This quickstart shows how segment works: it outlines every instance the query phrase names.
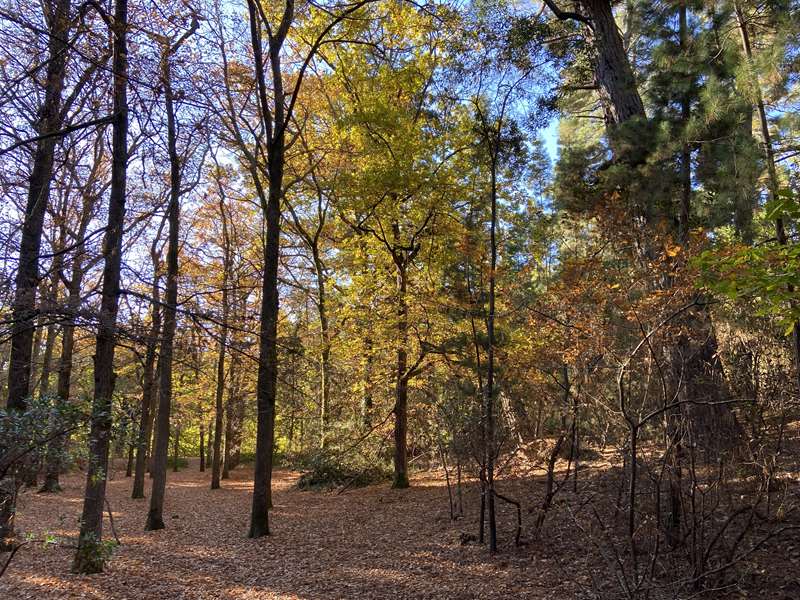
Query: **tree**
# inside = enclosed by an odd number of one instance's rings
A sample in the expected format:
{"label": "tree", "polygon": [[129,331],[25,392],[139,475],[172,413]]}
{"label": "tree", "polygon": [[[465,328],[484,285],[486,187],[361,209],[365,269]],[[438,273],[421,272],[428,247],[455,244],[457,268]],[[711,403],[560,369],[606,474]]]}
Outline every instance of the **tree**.
{"label": "tree", "polygon": [[[59,0],[43,3],[48,39],[48,54],[45,85],[45,97],[38,111],[36,130],[39,136],[28,181],[28,193],[19,251],[19,265],[16,272],[12,316],[13,321],[9,366],[7,407],[12,410],[23,412],[30,392],[31,360],[36,312],[36,294],[39,281],[39,258],[44,219],[48,206],[58,131],[63,123],[62,98],[68,53],[66,41],[71,32],[70,0]],[[6,495],[7,482],[0,493],[0,545],[13,536],[14,495]]]}
{"label": "tree", "polygon": [[[100,184],[99,180],[105,175],[105,162],[104,127],[98,131],[93,141],[92,166],[80,193],[82,200],[77,224],[72,241],[75,245],[70,276],[68,280],[61,269],[57,272],[60,279],[67,281],[66,311],[68,316],[62,327],[61,338],[61,351],[58,363],[58,373],[56,393],[61,402],[68,402],[70,397],[75,341],[76,315],[81,305],[83,280],[88,269],[94,261],[87,260],[84,254],[86,250],[86,236],[101,194],[106,188],[108,184]],[[45,478],[42,491],[53,492],[60,491],[59,476],[61,469],[61,457],[65,440],[65,436],[57,436],[51,441],[48,451]],[[77,172],[72,175],[77,178]]]}
{"label": "tree", "polygon": [[[268,179],[267,195],[259,191],[266,224],[266,241],[264,246],[262,291],[259,339],[259,368],[257,390],[258,414],[254,488],[249,537],[256,538],[269,534],[268,510],[271,504],[271,481],[278,371],[277,366],[278,282],[278,263],[281,227],[281,203],[284,192],[285,157],[288,131],[307,69],[321,46],[330,40],[329,35],[334,28],[372,0],[361,0],[339,7],[334,7],[335,12],[322,10],[330,19],[315,34],[295,76],[291,95],[287,96],[284,84],[285,75],[282,65],[282,54],[287,37],[297,17],[293,0],[285,0],[277,17],[272,16],[253,0],[248,0],[250,38],[253,55],[260,123],[265,134],[266,168]],[[263,42],[266,34],[272,93],[271,100],[268,91]],[[261,182],[256,178],[254,182],[258,188]]]}
{"label": "tree", "polygon": [[[225,386],[225,358],[228,339],[229,295],[231,260],[231,247],[225,203],[226,197],[224,186],[222,182],[222,173],[218,172],[215,179],[219,196],[219,213],[222,225],[222,284],[221,297],[222,311],[220,329],[219,347],[216,372],[215,415],[212,468],[211,488],[217,490],[220,486],[220,476],[222,459],[221,452],[221,442],[223,423],[223,397]],[[227,446],[229,436],[225,436]]]}
{"label": "tree", "polygon": [[58,132],[63,122],[62,99],[68,53],[67,41],[72,27],[72,20],[70,16],[71,0],[59,0],[44,3],[43,8],[48,26],[48,63],[45,86],[45,98],[39,110],[37,133],[43,138],[37,142],[30,178],[25,220],[23,224],[19,258],[20,263],[15,280],[14,323],[9,370],[9,386],[8,407],[24,411],[25,399],[30,393],[31,356],[34,326],[32,322],[35,315],[35,299],[38,282],[38,265],[44,219],[49,202],[50,187]]}
{"label": "tree", "polygon": [[142,377],[142,398],[136,450],[134,480],[132,491],[132,499],[144,498],[144,485],[146,464],[151,442],[155,414],[156,384],[156,363],[158,344],[162,329],[161,322],[162,309],[160,297],[160,283],[161,279],[160,266],[162,253],[159,247],[161,239],[161,235],[166,219],[162,219],[157,233],[150,247],[150,255],[153,267],[153,277],[151,311],[151,322],[145,345],[145,353]]}
{"label": "tree", "polygon": [[165,299],[161,342],[158,362],[159,400],[156,421],[156,441],[153,468],[153,482],[150,506],[144,530],[164,529],[163,506],[166,483],[167,455],[169,447],[170,417],[173,390],[172,383],[173,347],[177,323],[180,229],[180,208],[181,196],[185,191],[182,182],[182,168],[185,163],[178,151],[175,99],[173,83],[172,59],[189,37],[195,33],[199,26],[198,14],[192,10],[190,25],[175,42],[164,36],[159,36],[158,42],[161,46],[161,83],[163,87],[167,125],[167,141],[170,169],[170,191],[168,209],[168,226],[167,264]]}
{"label": "tree", "polygon": [[338,212],[358,235],[370,237],[386,264],[393,289],[390,320],[393,352],[394,473],[393,488],[408,488],[408,422],[409,384],[422,370],[428,351],[423,344],[413,345],[412,334],[424,339],[424,323],[417,324],[410,313],[415,264],[425,241],[431,239],[442,204],[449,161],[455,151],[447,145],[445,118],[436,111],[432,95],[426,91],[432,85],[437,65],[431,58],[438,49],[439,40],[435,39],[412,54],[399,52],[396,61],[385,63],[377,59],[372,52],[355,49],[340,58],[338,64],[347,100],[351,105],[340,125],[344,139],[358,159],[351,167],[351,172],[338,175],[342,184],[337,194]]}
{"label": "tree", "polygon": [[[768,203],[775,204],[780,194],[780,188],[775,155],[766,108],[761,88],[761,83],[757,72],[753,72],[756,81],[753,82],[755,106],[757,111],[763,150],[767,171],[767,179]],[[741,37],[742,49],[747,67],[753,68],[753,54],[749,24],[741,2],[734,0],[733,4],[737,23]],[[800,388],[800,324],[796,320],[792,326],[792,336],[797,382]],[[774,223],[776,238],[780,246],[787,246],[788,240],[783,215],[779,213]],[[787,291],[791,296],[794,292],[794,287],[791,283],[787,285]]]}
{"label": "tree", "polygon": [[127,54],[128,0],[116,0],[113,21],[110,26],[114,42],[112,66],[114,75],[112,137],[112,177],[109,201],[108,220],[104,240],[104,263],[100,319],[96,341],[94,364],[94,395],[92,407],[90,438],[90,459],[88,468],[78,546],[73,564],[73,571],[80,573],[102,572],[105,558],[102,543],[102,525],[111,428],[111,404],[115,381],[114,368],[115,337],[119,302],[119,286],[122,255],[122,239],[126,197],[128,108],[127,99]]}

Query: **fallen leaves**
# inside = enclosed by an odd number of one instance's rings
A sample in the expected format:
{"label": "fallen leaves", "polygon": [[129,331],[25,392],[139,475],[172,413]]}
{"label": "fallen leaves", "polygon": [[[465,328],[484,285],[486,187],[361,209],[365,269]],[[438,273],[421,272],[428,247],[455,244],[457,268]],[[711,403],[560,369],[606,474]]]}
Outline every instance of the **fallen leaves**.
{"label": "fallen leaves", "polygon": [[[474,526],[463,521],[452,524],[447,516],[447,495],[439,480],[418,480],[418,487],[396,491],[383,484],[342,494],[299,491],[294,486],[298,474],[283,471],[275,474],[274,510],[271,514],[272,536],[255,540],[247,539],[251,489],[251,470],[237,469],[221,490],[210,491],[207,473],[199,473],[193,463],[192,468],[169,476],[165,512],[169,517],[165,531],[143,532],[148,500],[131,500],[131,480],[117,477],[108,483],[109,500],[121,542],[104,575],[79,576],[69,573],[73,550],[68,547],[29,546],[20,551],[0,584],[0,598],[194,599],[217,598],[231,599],[438,598],[552,598],[551,592],[560,586],[566,598],[572,598],[569,585],[552,578],[550,592],[533,575],[513,563],[490,560],[484,548],[459,546],[459,529]],[[57,495],[24,494],[17,522],[21,532],[34,534],[53,533],[67,545],[76,537],[83,481],[80,473],[64,477],[65,492]],[[110,535],[107,516],[103,535]]]}

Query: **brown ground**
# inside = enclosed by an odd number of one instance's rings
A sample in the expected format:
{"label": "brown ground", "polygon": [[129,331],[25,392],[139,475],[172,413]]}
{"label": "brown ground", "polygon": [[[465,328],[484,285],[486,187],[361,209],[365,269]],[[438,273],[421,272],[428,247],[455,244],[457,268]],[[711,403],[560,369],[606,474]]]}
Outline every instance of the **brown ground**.
{"label": "brown ground", "polygon": [[[492,559],[484,546],[460,543],[461,533],[477,531],[477,488],[465,487],[466,519],[451,522],[441,472],[416,475],[409,490],[390,490],[388,484],[338,493],[300,491],[293,486],[298,474],[280,470],[275,477],[275,509],[271,514],[273,536],[256,540],[247,539],[252,469],[241,468],[216,491],[209,490],[209,473],[199,473],[194,463],[179,474],[169,473],[165,517],[166,531],[143,533],[148,500],[130,500],[131,481],[117,472],[107,487],[115,525],[122,542],[103,575],[77,576],[69,572],[81,506],[82,474],[64,476],[65,492],[57,495],[23,494],[19,507],[18,530],[38,540],[51,533],[59,538],[59,544],[48,547],[32,542],[21,549],[0,582],[0,598],[193,599],[491,599],[580,600],[593,598],[622,599],[604,549],[577,528],[571,514],[579,511],[580,499],[566,489],[559,497],[559,508],[551,513],[540,540],[531,540],[518,549],[513,546],[515,514],[508,505],[500,504],[500,554]],[[740,584],[712,593],[704,598],[800,600],[800,530],[768,542],[744,564]],[[541,476],[502,481],[500,490],[523,501],[523,540],[530,536],[536,514],[526,510],[540,504],[544,488]],[[607,465],[586,465],[581,496],[608,495],[600,480],[614,478]],[[654,597],[674,598],[664,589]],[[112,536],[106,517],[105,538]]]}
{"label": "brown ground", "polygon": [[[251,469],[236,470],[232,480],[224,481],[222,490],[209,490],[209,475],[193,468],[169,476],[165,517],[167,530],[143,533],[147,500],[130,500],[131,480],[117,475],[108,484],[109,499],[121,543],[104,575],[78,576],[69,573],[73,549],[31,543],[20,550],[0,583],[0,598],[187,598],[287,599],[414,598],[581,598],[574,584],[554,562],[560,541],[542,541],[546,549],[533,561],[510,548],[492,560],[484,547],[459,544],[460,532],[475,529],[464,521],[450,523],[446,488],[433,477],[416,477],[410,490],[395,491],[384,485],[338,493],[298,491],[293,485],[297,474],[276,472],[272,537],[252,541],[246,537],[251,497]],[[77,474],[64,477],[65,492],[59,495],[23,494],[17,521],[19,530],[40,539],[49,532],[65,539],[63,544],[74,544],[81,505],[82,477]],[[103,536],[111,536],[107,518]],[[510,529],[503,538],[513,537]]]}

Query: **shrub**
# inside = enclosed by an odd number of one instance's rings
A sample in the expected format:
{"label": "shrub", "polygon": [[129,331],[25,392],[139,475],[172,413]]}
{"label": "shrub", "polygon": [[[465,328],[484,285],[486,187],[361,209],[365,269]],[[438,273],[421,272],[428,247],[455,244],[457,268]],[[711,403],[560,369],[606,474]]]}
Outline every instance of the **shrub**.
{"label": "shrub", "polygon": [[297,486],[301,489],[328,489],[339,486],[360,487],[389,480],[391,476],[391,472],[387,465],[371,460],[359,455],[342,457],[331,451],[317,451],[304,459],[300,465],[305,471],[298,481]]}
{"label": "shrub", "polygon": [[[177,460],[177,464],[179,469],[184,469],[188,467],[188,460],[180,456]],[[167,460],[168,469],[173,469],[175,464],[174,456],[169,456]]]}

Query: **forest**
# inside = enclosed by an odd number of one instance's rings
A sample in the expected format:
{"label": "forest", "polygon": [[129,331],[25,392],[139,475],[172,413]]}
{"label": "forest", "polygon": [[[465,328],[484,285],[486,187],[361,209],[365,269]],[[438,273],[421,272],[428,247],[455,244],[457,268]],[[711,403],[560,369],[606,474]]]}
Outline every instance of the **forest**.
{"label": "forest", "polygon": [[786,0],[0,0],[0,598],[449,599],[800,599],[800,1]]}

